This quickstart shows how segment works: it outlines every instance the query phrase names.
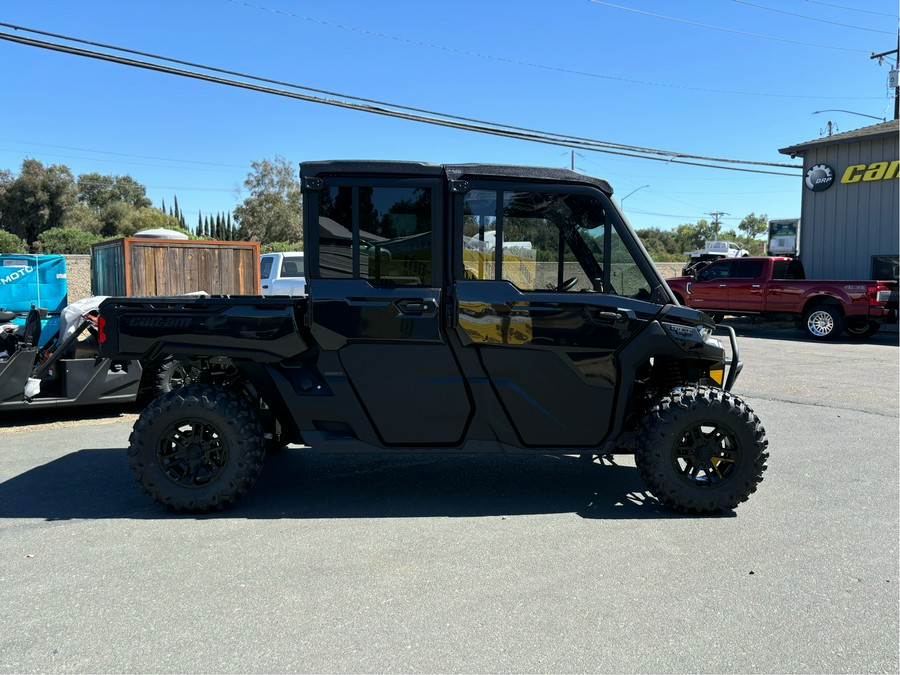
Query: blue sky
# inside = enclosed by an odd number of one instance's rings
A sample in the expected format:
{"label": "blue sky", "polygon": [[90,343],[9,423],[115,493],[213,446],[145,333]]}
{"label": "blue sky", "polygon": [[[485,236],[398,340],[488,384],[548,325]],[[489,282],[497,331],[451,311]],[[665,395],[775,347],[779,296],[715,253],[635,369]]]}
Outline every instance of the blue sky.
{"label": "blue sky", "polygon": [[[897,47],[897,3],[892,0],[615,0],[458,0],[449,3],[432,0],[193,0],[91,0],[22,0],[0,4],[0,21],[334,92],[533,129],[688,154],[791,164],[777,149],[819,137],[830,119],[843,132],[879,121],[844,112],[812,113],[836,108],[891,119],[894,105],[887,82],[889,68],[868,57]],[[0,41],[4,96],[0,116],[0,169],[18,170],[24,157],[69,166],[74,173],[129,174],[146,186],[155,206],[176,197],[192,226],[198,214],[230,210],[246,195],[239,191],[252,161],[281,156],[291,161],[350,158],[419,160],[439,163],[490,162],[569,167],[571,155],[567,148],[476,134],[237,89]],[[773,218],[799,217],[802,185],[799,169],[786,176],[718,170],[577,150],[576,170],[610,180],[633,226],[669,228],[721,210],[726,230],[752,211]]]}

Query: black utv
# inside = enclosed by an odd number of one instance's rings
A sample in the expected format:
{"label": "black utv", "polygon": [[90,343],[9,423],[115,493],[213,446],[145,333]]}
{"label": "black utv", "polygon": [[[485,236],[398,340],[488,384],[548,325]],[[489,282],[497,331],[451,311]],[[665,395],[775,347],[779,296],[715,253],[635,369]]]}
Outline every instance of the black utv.
{"label": "black utv", "polygon": [[[436,165],[410,162],[334,161],[301,164],[309,297],[111,298],[101,306],[100,347],[107,357],[157,359],[168,356],[192,361],[201,374],[198,382],[157,398],[140,416],[131,435],[129,453],[135,478],[154,499],[177,511],[209,511],[227,506],[247,491],[260,473],[268,445],[301,444],[317,452],[514,453],[583,455],[633,454],[647,489],[664,505],[686,512],[707,513],[733,508],[750,497],[763,477],[768,455],[765,431],[753,411],[730,391],[741,368],[734,333],[726,327],[730,359],[706,314],[679,305],[615,203],[608,182],[559,169],[487,165]],[[232,378],[206,383],[201,376],[210,363],[228,361]]]}

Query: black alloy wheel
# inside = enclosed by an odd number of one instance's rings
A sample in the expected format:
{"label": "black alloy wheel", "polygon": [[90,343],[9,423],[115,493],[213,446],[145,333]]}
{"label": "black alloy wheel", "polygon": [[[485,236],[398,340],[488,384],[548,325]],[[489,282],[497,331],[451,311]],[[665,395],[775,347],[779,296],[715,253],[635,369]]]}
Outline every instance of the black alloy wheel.
{"label": "black alloy wheel", "polygon": [[206,384],[189,384],[157,398],[141,413],[130,436],[128,453],[134,478],[154,500],[175,511],[201,513],[223,509],[244,495],[256,481],[260,473],[265,455],[265,441],[258,404],[245,393],[234,389]]}
{"label": "black alloy wheel", "polygon": [[635,460],[645,486],[663,505],[682,512],[700,514],[715,513],[734,508],[755,492],[767,467],[768,447],[765,431],[756,415],[740,398],[717,388],[701,387],[685,387],[675,389],[656,403],[645,415],[639,429]]}

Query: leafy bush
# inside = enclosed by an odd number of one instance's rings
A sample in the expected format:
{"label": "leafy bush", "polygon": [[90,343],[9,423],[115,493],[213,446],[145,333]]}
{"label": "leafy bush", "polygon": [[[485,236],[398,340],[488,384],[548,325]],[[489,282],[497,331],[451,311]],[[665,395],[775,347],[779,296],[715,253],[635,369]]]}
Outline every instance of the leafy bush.
{"label": "leafy bush", "polygon": [[34,250],[38,253],[63,254],[90,254],[92,244],[103,242],[105,238],[79,229],[68,227],[56,227],[41,233],[40,239],[34,242]]}
{"label": "leafy bush", "polygon": [[261,245],[260,249],[262,253],[291,252],[294,251],[303,251],[303,242],[301,241],[291,242],[279,241],[277,242],[272,242]]}
{"label": "leafy bush", "polygon": [[4,231],[0,231],[0,254],[23,253],[27,253],[27,246],[24,240],[9,232]]}

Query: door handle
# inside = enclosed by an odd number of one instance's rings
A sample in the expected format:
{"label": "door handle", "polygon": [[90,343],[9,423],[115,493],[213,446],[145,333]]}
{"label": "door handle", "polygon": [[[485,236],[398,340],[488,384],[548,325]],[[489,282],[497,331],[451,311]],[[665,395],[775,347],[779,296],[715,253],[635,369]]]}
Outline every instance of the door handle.
{"label": "door handle", "polygon": [[615,323],[624,322],[637,317],[634,312],[630,310],[617,309],[616,311],[606,311],[602,310],[592,311],[588,310],[588,315],[594,320],[598,322],[611,323]]}
{"label": "door handle", "polygon": [[425,313],[434,311],[435,305],[430,299],[408,299],[400,300],[395,303],[402,314],[409,315],[421,315]]}
{"label": "door handle", "polygon": [[727,288],[727,284],[719,284],[718,288]]}
{"label": "door handle", "polygon": [[759,284],[754,284],[753,283],[752,288],[757,289],[755,288],[759,288],[762,286]]}

